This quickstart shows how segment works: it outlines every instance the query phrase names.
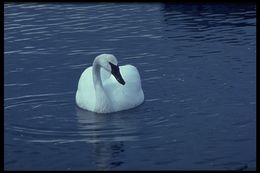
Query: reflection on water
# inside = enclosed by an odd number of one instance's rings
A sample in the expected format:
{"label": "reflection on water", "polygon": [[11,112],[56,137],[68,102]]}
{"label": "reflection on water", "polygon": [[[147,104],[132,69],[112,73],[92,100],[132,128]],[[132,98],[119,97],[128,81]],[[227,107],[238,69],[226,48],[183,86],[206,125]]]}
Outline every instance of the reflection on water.
{"label": "reflection on water", "polygon": [[[132,135],[135,133],[135,129],[130,122],[125,120],[120,117],[120,113],[114,113],[106,115],[99,114],[81,109],[76,107],[77,118],[78,122],[79,132],[85,142],[92,144],[93,149],[93,153],[95,160],[96,166],[98,170],[105,170],[115,168],[119,166],[125,162],[122,159],[123,153],[125,150],[124,145],[124,141],[131,141],[136,140],[136,136]],[[90,132],[92,137],[84,137],[89,136]],[[127,114],[123,114],[123,116],[127,116]]]}
{"label": "reflection on water", "polygon": [[97,169],[98,170],[107,170],[112,169],[118,167],[122,164],[124,163],[124,162],[121,155],[123,154],[124,150],[124,143],[122,142],[98,142],[93,144],[93,152],[95,156],[94,156]]}

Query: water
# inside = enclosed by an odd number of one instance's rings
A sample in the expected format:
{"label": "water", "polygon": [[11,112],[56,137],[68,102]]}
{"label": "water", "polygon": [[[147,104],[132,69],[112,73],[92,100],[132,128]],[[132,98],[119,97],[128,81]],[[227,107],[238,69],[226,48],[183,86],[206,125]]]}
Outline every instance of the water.
{"label": "water", "polygon": [[[256,170],[256,8],[254,4],[201,4],[121,3],[62,3],[5,3],[4,8],[4,170],[237,170],[241,169]],[[117,57],[120,64],[132,64],[139,69],[146,101],[138,108],[106,115],[100,115],[79,109],[75,103],[75,95],[79,78],[84,69],[91,65],[94,57],[102,53],[112,53]]]}

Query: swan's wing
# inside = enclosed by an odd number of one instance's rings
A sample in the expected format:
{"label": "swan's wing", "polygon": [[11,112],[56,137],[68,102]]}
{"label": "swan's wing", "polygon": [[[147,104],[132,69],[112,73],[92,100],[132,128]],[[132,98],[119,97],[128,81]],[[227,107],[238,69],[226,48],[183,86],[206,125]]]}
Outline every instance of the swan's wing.
{"label": "swan's wing", "polygon": [[126,86],[123,88],[127,88],[131,90],[135,90],[137,91],[141,89],[142,89],[141,86],[141,81],[139,73],[136,67],[131,65],[127,65],[123,66],[120,66],[120,71],[122,76],[126,83]]}
{"label": "swan's wing", "polygon": [[108,81],[107,79],[104,83],[104,90],[105,88],[107,95],[108,93],[111,100],[111,101],[116,108],[130,108],[135,106],[143,102],[144,98],[143,92],[142,90],[140,76],[138,71],[137,68],[131,65],[126,65],[124,66],[120,66],[120,72],[122,76],[125,81],[125,85],[120,84],[114,77],[112,74]]}
{"label": "swan's wing", "polygon": [[86,69],[85,70],[81,75],[78,83],[78,87],[76,95],[76,101],[79,107],[90,110],[94,109],[96,97],[95,99],[95,91],[93,83],[92,71],[92,67],[90,67]]}
{"label": "swan's wing", "polygon": [[113,75],[110,75],[109,79],[106,81],[104,80],[105,85],[107,83],[109,84],[111,83],[120,84],[116,87],[120,86],[123,86],[128,88],[130,86],[127,84],[131,84],[132,85],[131,88],[135,87],[135,88],[139,89],[141,86],[141,82],[139,73],[136,67],[135,67],[131,65],[124,65],[126,66],[121,66],[119,67],[122,77],[126,83],[126,85],[122,85],[117,81]]}

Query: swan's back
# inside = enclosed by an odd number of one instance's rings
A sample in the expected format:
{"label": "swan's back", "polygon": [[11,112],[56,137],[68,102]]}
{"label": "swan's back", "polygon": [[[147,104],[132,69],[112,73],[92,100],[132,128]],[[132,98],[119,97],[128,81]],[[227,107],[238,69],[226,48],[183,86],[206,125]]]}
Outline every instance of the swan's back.
{"label": "swan's back", "polygon": [[131,65],[126,65],[124,66],[120,66],[120,72],[122,76],[126,83],[123,85],[119,84],[113,76],[111,76],[108,81],[107,79],[104,83],[104,87],[106,91],[106,93],[108,93],[111,100],[115,109],[118,111],[132,108],[140,104],[144,101],[144,97],[143,90],[142,91],[140,76],[138,71],[137,68]]}

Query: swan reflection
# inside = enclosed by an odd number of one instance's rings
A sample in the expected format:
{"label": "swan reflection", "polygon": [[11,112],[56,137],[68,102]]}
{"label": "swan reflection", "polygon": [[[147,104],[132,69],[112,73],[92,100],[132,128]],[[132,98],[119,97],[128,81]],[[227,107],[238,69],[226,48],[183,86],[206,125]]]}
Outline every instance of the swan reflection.
{"label": "swan reflection", "polygon": [[130,117],[123,114],[118,114],[120,113],[104,115],[100,114],[97,114],[93,112],[86,111],[77,107],[76,106],[76,111],[78,123],[79,133],[82,137],[85,142],[92,144],[94,150],[92,150],[94,162],[98,170],[104,170],[113,169],[123,164],[124,152],[125,150],[124,145],[124,141],[131,141],[136,139],[136,128],[133,127],[129,121],[124,120],[124,117]]}

